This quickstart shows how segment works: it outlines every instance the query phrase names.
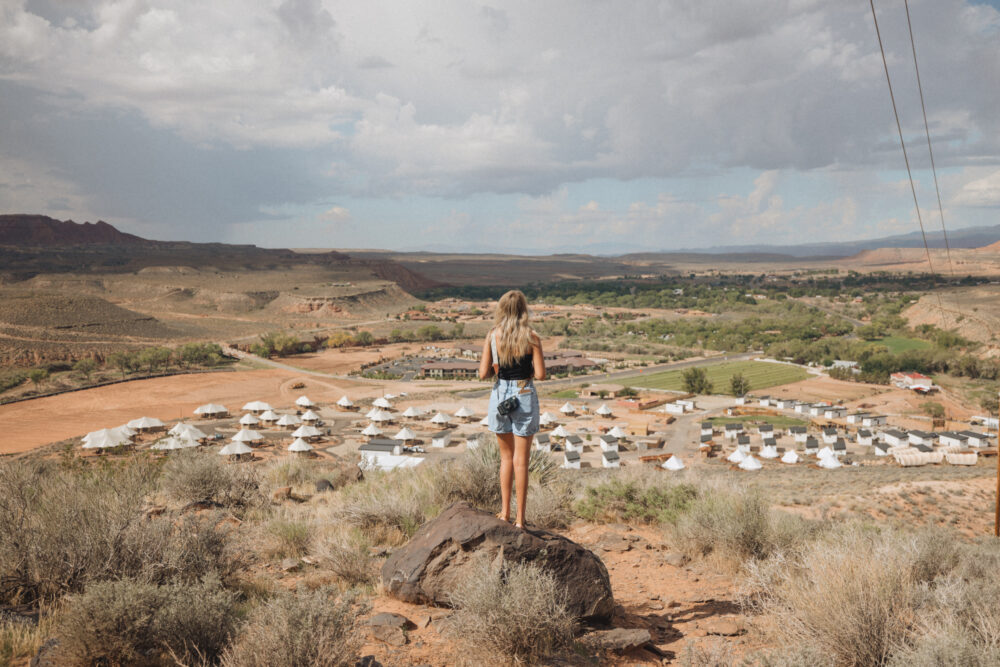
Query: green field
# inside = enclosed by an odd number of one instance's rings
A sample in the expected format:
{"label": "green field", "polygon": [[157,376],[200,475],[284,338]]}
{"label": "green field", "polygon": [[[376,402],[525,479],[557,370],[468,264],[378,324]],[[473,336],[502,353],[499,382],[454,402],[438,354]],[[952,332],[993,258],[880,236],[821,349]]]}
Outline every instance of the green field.
{"label": "green field", "polygon": [[781,416],[763,415],[742,415],[733,417],[712,417],[703,421],[717,425],[723,425],[729,423],[733,423],[756,422],[767,423],[777,427],[809,426],[811,422],[807,420],[780,415]]}
{"label": "green field", "polygon": [[932,344],[925,340],[909,338],[898,336],[888,336],[871,342],[886,346],[892,354],[899,354],[906,351],[930,348]]}
{"label": "green field", "polygon": [[[730,378],[737,373],[741,373],[749,381],[751,391],[757,391],[770,387],[803,380],[811,376],[803,369],[793,366],[773,363],[752,361],[738,361],[704,366],[709,380],[713,383],[714,393],[729,393]],[[679,391],[683,391],[683,370],[672,370],[635,378],[629,382],[628,386]]]}

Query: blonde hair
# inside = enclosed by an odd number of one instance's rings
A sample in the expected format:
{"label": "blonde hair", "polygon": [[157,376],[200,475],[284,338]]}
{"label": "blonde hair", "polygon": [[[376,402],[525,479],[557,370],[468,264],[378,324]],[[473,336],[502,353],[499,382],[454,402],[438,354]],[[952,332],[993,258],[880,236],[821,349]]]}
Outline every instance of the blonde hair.
{"label": "blonde hair", "polygon": [[493,331],[496,337],[498,362],[503,366],[510,366],[518,359],[531,352],[533,331],[529,325],[529,316],[526,297],[520,290],[512,290],[507,292],[499,299],[495,314],[495,325]]}

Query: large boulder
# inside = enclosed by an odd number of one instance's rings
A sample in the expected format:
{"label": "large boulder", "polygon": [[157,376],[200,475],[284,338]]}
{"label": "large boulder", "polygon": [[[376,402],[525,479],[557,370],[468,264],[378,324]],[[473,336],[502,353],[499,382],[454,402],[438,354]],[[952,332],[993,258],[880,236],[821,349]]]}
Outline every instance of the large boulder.
{"label": "large boulder", "polygon": [[578,618],[595,621],[609,620],[615,606],[608,573],[602,561],[592,552],[564,537],[548,531],[536,529],[522,530],[488,513],[477,510],[460,501],[448,507],[436,518],[424,525],[408,543],[394,552],[381,569],[383,584],[390,595],[410,603],[450,606],[450,593],[482,557],[513,562],[532,562],[553,574],[566,590],[570,611]]}

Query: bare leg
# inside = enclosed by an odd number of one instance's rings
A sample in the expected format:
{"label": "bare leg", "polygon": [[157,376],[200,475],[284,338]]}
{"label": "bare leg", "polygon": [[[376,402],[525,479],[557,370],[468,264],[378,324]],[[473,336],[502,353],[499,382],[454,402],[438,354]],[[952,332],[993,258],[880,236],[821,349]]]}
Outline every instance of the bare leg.
{"label": "bare leg", "polygon": [[511,494],[514,474],[514,466],[513,462],[515,449],[514,435],[510,433],[497,433],[497,437],[500,453],[500,480],[502,508],[497,517],[505,521],[509,521],[510,515]]}
{"label": "bare leg", "polygon": [[517,505],[515,525],[522,528],[525,524],[528,484],[528,469],[530,445],[532,437],[514,436],[514,448],[513,465],[516,482]]}

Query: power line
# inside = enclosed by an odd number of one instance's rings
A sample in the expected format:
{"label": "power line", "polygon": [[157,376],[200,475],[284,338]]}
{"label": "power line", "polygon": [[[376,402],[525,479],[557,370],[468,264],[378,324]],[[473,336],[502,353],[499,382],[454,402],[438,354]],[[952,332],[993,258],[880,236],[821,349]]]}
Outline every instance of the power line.
{"label": "power line", "polygon": [[[911,43],[911,49],[915,71],[921,108],[925,129],[925,133],[939,212],[943,237],[950,274],[953,280],[956,276],[950,252],[950,245],[947,233],[936,169],[929,129],[920,74],[908,4],[908,0],[904,0],[904,5],[907,21],[908,30]],[[958,300],[958,292],[955,293],[956,307],[959,307]]]}
{"label": "power line", "polygon": [[[878,41],[895,121],[902,150],[912,196],[927,260],[929,272],[933,275],[935,273],[933,268],[930,251],[915,189],[915,185],[906,148],[888,67],[883,43],[874,6],[874,0],[869,0],[874,24]],[[939,293],[936,289],[939,308],[943,316],[944,310]]]}

